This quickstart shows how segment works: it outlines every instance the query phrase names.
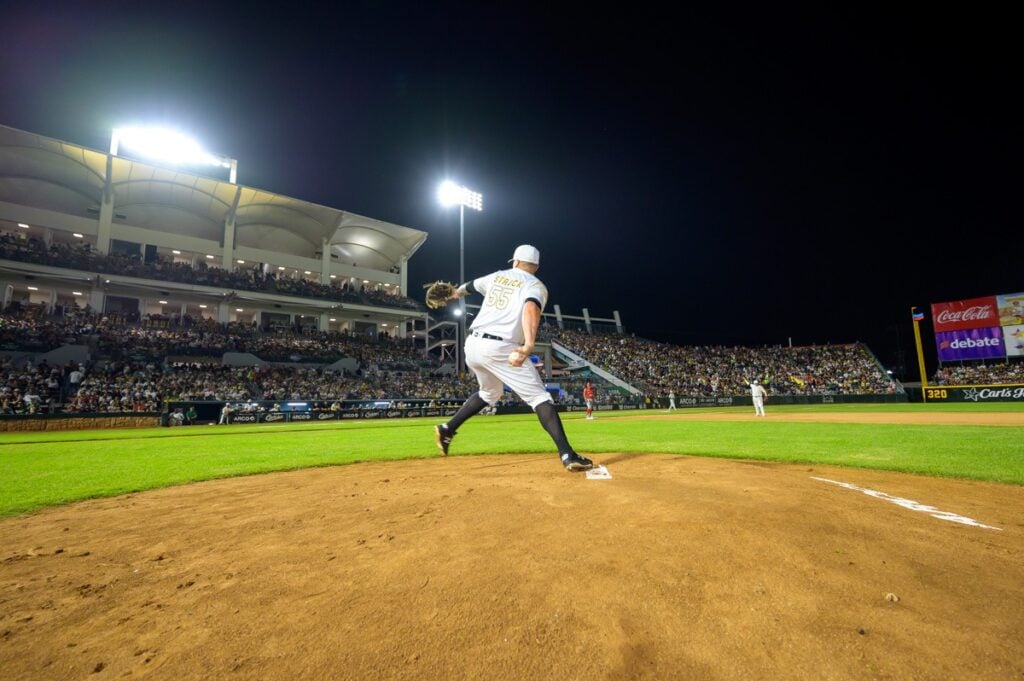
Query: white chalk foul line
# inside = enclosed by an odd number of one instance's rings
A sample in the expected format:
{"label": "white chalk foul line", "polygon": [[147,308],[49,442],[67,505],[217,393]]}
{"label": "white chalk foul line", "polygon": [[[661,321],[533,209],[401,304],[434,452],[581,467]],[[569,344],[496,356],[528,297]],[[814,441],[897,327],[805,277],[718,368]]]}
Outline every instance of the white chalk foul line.
{"label": "white chalk foul line", "polygon": [[1001,531],[1001,528],[986,525],[967,517],[952,513],[941,511],[932,506],[927,505],[911,500],[893,496],[886,493],[857,486],[850,483],[841,482],[812,476],[810,478],[863,493],[869,496],[884,500],[910,510],[926,513],[937,519],[975,527]]}

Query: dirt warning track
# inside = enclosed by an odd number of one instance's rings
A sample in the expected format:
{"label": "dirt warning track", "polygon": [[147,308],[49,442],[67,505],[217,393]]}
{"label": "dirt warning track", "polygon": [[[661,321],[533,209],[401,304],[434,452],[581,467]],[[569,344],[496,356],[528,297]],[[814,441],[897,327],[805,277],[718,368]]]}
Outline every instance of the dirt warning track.
{"label": "dirt warning track", "polygon": [[[565,473],[552,456],[484,456],[366,464],[237,478],[87,502],[0,521],[0,666],[11,679],[76,678],[445,679],[449,678],[530,679],[848,679],[1021,678],[1024,634],[1024,491],[1017,487],[848,469],[625,453],[594,457],[615,476],[598,482]],[[955,524],[814,477],[871,489],[976,520],[997,530]]]}

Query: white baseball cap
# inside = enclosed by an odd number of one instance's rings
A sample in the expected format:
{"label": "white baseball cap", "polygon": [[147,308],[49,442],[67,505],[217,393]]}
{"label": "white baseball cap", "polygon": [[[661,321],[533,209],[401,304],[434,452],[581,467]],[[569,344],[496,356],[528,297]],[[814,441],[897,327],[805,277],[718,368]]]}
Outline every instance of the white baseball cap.
{"label": "white baseball cap", "polygon": [[510,262],[517,260],[527,263],[535,264],[539,265],[540,257],[540,253],[538,249],[531,245],[520,245],[515,250],[513,256],[509,261]]}

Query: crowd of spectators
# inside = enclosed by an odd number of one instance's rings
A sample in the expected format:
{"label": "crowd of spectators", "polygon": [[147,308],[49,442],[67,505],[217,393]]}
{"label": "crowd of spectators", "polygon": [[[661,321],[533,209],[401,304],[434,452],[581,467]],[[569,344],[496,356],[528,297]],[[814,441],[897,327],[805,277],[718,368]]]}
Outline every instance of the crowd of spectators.
{"label": "crowd of spectators", "polygon": [[[27,362],[20,362],[0,357],[0,375],[3,379],[0,383],[0,414],[9,415],[27,415],[51,412],[61,402],[63,386],[69,382],[72,372],[77,370],[77,365],[61,366],[51,366],[45,363],[37,365]],[[80,380],[82,374],[78,373],[75,378]]]}
{"label": "crowd of spectators", "polygon": [[463,401],[478,389],[475,381],[470,375],[459,378],[456,374],[425,370],[413,371],[394,371],[380,370],[374,365],[369,365],[355,373],[317,369],[273,368],[260,369],[256,377],[257,395],[263,400],[354,400],[408,398]]}
{"label": "crowd of spectators", "polygon": [[[66,344],[87,346],[92,357],[87,363],[55,367],[24,360],[3,359],[0,414],[148,412],[162,410],[167,401],[210,400],[339,400],[390,399],[397,396],[442,400],[464,400],[477,388],[471,375],[458,376],[442,367],[441,361],[416,348],[412,339],[362,336],[295,328],[264,332],[243,324],[219,324],[205,319],[186,324],[151,324],[149,318],[133,323],[122,317],[99,315],[86,310],[60,317],[46,315],[42,307],[13,305],[0,315],[0,337],[9,341],[6,350],[41,353]],[[221,364],[224,352],[252,352],[264,362],[258,367],[233,368]],[[341,359],[346,369],[329,368]]]}
{"label": "crowd of spectators", "polygon": [[259,266],[230,271],[198,261],[195,266],[163,257],[147,263],[137,254],[114,253],[102,254],[95,250],[87,243],[54,243],[48,246],[38,238],[0,233],[0,259],[4,259],[78,270],[98,274],[116,274],[141,278],[201,285],[229,289],[266,292],[308,298],[326,299],[361,304],[422,310],[422,304],[408,297],[370,289],[356,290],[347,282],[324,284],[298,277],[294,278],[277,275],[274,271],[266,271]]}
{"label": "crowd of spectators", "polygon": [[[48,316],[35,308],[12,307],[0,315],[0,341],[34,353],[69,344],[86,346],[90,360],[55,366],[16,358],[0,361],[0,409],[1,413],[161,411],[168,401],[312,400],[316,401],[422,399],[459,403],[478,389],[473,374],[457,375],[437,357],[426,354],[409,339],[362,337],[295,328],[264,332],[243,324],[219,324],[204,319],[185,324],[153,324],[147,318],[132,324],[126,319],[81,310],[58,317]],[[863,345],[746,348],[742,347],[683,347],[627,336],[567,330],[555,332],[557,341],[649,396],[724,396],[746,394],[753,378],[765,383],[772,395],[891,394],[900,389]],[[936,382],[1024,382],[1024,361],[1005,365],[942,368]],[[577,366],[570,374],[557,379],[569,404],[579,403],[586,378],[594,380],[600,404],[633,401],[628,392]],[[239,368],[222,365],[222,355],[228,351],[251,352],[264,361],[260,366]]]}
{"label": "crowd of spectators", "polygon": [[1024,359],[1010,362],[963,365],[946,365],[939,368],[933,377],[932,383],[936,385],[991,385],[1024,384]]}
{"label": "crowd of spectators", "polygon": [[574,330],[564,330],[557,334],[556,340],[575,353],[601,367],[648,395],[663,396],[673,390],[677,396],[739,395],[749,393],[749,382],[757,378],[773,394],[808,395],[833,394],[892,394],[900,389],[862,344],[797,347],[766,347],[680,346],[616,334],[590,334]]}

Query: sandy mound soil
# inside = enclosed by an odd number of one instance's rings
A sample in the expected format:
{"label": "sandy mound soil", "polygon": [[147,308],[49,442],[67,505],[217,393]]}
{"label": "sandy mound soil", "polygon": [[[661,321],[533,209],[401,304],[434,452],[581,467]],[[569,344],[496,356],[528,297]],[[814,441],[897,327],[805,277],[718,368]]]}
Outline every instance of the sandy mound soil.
{"label": "sandy mound soil", "polygon": [[[599,481],[563,472],[553,457],[489,456],[356,465],[224,480],[83,503],[0,522],[0,668],[9,679],[121,678],[556,679],[696,678],[701,679],[1006,679],[1024,676],[1024,490],[1016,487],[853,470],[622,453],[602,457],[615,479]],[[973,518],[998,530],[960,525],[815,478],[848,482]]]}

